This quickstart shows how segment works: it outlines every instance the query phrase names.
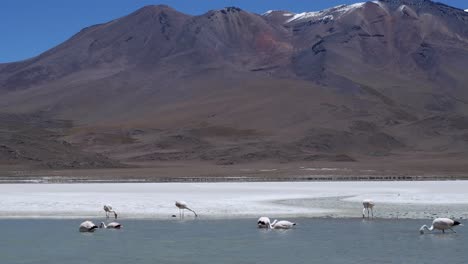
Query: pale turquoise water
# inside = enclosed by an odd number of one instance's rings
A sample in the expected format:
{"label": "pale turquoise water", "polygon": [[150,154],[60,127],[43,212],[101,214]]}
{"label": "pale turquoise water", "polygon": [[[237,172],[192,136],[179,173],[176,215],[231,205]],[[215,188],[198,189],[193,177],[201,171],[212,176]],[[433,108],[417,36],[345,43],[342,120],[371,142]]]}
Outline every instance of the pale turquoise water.
{"label": "pale turquoise water", "polygon": [[0,264],[36,263],[40,264],[109,263],[115,264],[128,263],[260,263],[270,264],[281,263],[358,264],[378,263],[439,264],[444,263],[457,264],[468,263],[468,233],[464,226],[457,229],[458,234],[445,234],[419,235],[418,230],[421,225],[430,223],[430,220],[377,220],[369,222],[358,219],[294,219],[298,224],[297,229],[285,231],[260,230],[255,227],[256,219],[228,220],[165,221],[123,220],[124,230],[100,230],[92,234],[78,233],[79,220],[0,220]]}

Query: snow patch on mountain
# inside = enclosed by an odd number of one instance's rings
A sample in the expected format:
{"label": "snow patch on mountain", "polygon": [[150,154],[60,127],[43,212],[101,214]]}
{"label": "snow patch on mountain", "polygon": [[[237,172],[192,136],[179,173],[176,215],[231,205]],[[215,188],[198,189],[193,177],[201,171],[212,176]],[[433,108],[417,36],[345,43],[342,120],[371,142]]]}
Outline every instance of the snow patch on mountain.
{"label": "snow patch on mountain", "polygon": [[407,9],[409,8],[405,5],[401,5],[398,9],[401,13],[402,12],[406,9]]}
{"label": "snow patch on mountain", "polygon": [[373,1],[371,2],[378,5],[378,6],[386,11],[388,11],[388,9],[386,5],[380,1]]}
{"label": "snow patch on mountain", "polygon": [[[269,16],[274,14],[275,13],[281,13],[279,14],[283,13],[284,14],[281,14],[285,17],[290,17],[295,15],[295,13],[287,12],[283,11],[275,10],[269,10],[267,11],[261,15],[264,16]],[[284,13],[282,12],[286,12]]]}
{"label": "snow patch on mountain", "polygon": [[302,20],[317,17],[321,15],[322,13],[322,11],[318,11],[320,12],[305,12],[297,14],[296,14],[290,19],[286,21],[288,23],[299,20]]}
{"label": "snow patch on mountain", "polygon": [[340,16],[352,10],[354,10],[362,7],[365,3],[366,2],[360,2],[362,3],[358,3],[350,5],[342,5],[327,9],[321,11],[307,12],[296,14],[286,21],[286,23],[296,22],[306,20],[316,20],[323,19],[326,17],[327,20],[330,20],[330,18],[335,18]]}

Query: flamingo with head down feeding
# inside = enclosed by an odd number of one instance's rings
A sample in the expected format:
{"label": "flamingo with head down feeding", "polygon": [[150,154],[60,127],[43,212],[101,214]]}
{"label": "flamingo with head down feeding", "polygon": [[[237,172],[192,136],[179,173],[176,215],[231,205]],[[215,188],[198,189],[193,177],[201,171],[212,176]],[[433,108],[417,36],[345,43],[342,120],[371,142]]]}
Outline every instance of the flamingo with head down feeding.
{"label": "flamingo with head down feeding", "polygon": [[121,229],[122,225],[121,224],[116,222],[112,222],[106,225],[103,221],[100,225],[99,228],[112,229]]}
{"label": "flamingo with head down feeding", "polygon": [[93,222],[89,221],[85,221],[81,223],[79,228],[79,232],[94,232],[98,227]]}
{"label": "flamingo with head down feeding", "polygon": [[271,227],[271,223],[269,218],[267,217],[260,217],[257,222],[257,227],[260,228],[269,228]]}
{"label": "flamingo with head down feeding", "polygon": [[113,213],[116,220],[117,218],[117,212],[116,214],[115,210],[113,210],[112,206],[108,204],[107,204],[103,206],[103,208],[106,214],[106,218],[109,218],[109,213]]}
{"label": "flamingo with head down feeding", "polygon": [[450,230],[455,233],[456,233],[452,228],[456,226],[463,225],[459,222],[448,218],[437,218],[433,220],[431,227],[426,226],[428,225],[423,225],[419,230],[421,234],[424,234],[424,231],[433,231],[434,229],[441,230],[444,234],[446,230]]}
{"label": "flamingo with head down feeding", "polygon": [[372,215],[372,219],[373,217],[374,219],[373,208],[375,205],[373,201],[369,199],[367,199],[363,201],[363,205],[364,207],[362,213],[363,218],[365,218],[365,214],[367,210],[367,217],[369,220],[370,216],[370,211]]}
{"label": "flamingo with head down feeding", "polygon": [[297,225],[295,223],[288,221],[284,220],[278,221],[275,219],[271,224],[270,228],[275,229],[290,229]]}
{"label": "flamingo with head down feeding", "polygon": [[181,219],[182,218],[184,217],[184,210],[188,210],[194,213],[195,217],[199,217],[198,216],[195,211],[189,208],[187,203],[184,201],[176,201],[175,203],[176,207],[180,208],[179,209],[179,214]]}

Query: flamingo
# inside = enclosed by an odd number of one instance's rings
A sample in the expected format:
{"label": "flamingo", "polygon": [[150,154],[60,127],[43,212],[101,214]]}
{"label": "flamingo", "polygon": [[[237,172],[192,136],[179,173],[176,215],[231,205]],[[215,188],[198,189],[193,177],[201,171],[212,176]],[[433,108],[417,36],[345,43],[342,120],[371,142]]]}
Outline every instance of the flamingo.
{"label": "flamingo", "polygon": [[284,220],[278,221],[277,222],[276,218],[270,226],[270,228],[275,229],[290,229],[292,228],[297,224],[292,222]]}
{"label": "flamingo", "polygon": [[269,228],[271,227],[271,223],[269,218],[267,217],[260,217],[257,222],[258,229],[259,228]]}
{"label": "flamingo", "polygon": [[94,232],[96,228],[98,228],[93,222],[89,221],[84,221],[84,222],[80,224],[79,231],[82,232]]}
{"label": "flamingo", "polygon": [[365,214],[367,210],[367,215],[368,219],[370,217],[369,215],[370,211],[372,215],[372,218],[374,218],[373,212],[373,208],[375,204],[374,203],[372,200],[368,199],[367,199],[363,201],[363,205],[364,207],[362,213],[363,218],[365,218]]}
{"label": "flamingo", "polygon": [[446,229],[448,229],[456,233],[456,232],[451,228],[459,225],[463,225],[459,222],[448,218],[437,218],[433,220],[431,227],[427,228],[429,227],[427,225],[423,225],[419,230],[421,234],[425,234],[424,233],[425,230],[429,231],[433,231],[434,229],[441,230],[444,234]]}
{"label": "flamingo", "polygon": [[109,214],[111,211],[114,215],[115,219],[117,219],[117,214],[113,209],[111,205],[107,204],[103,206],[103,208],[106,214],[106,218],[109,218]]}
{"label": "flamingo", "polygon": [[121,224],[116,222],[112,222],[106,225],[103,221],[100,225],[99,228],[112,229],[119,229],[123,226]]}
{"label": "flamingo", "polygon": [[194,210],[190,209],[185,201],[176,201],[175,203],[176,207],[180,208],[179,209],[179,214],[181,219],[182,218],[184,217],[184,210],[188,210],[194,213],[195,217],[199,217],[198,216]]}

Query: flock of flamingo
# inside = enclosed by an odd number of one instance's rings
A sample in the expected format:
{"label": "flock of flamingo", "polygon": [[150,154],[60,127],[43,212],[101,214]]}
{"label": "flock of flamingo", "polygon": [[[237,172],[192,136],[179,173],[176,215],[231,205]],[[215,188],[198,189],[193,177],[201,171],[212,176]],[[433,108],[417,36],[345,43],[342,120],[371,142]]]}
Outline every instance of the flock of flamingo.
{"label": "flock of flamingo", "polygon": [[[103,222],[100,223],[99,227],[96,225],[91,221],[87,220],[80,224],[79,231],[82,232],[94,232],[95,230],[99,228],[110,229],[119,229],[123,226],[119,223],[115,222],[111,222],[107,224]],[[107,220],[109,218],[109,214],[112,213],[114,214],[114,218],[117,219],[117,213],[113,209],[111,205],[106,204],[103,208],[106,214],[106,215]]]}
{"label": "flock of flamingo", "polygon": [[[103,222],[101,222],[99,226],[98,226],[91,221],[90,220],[86,220],[80,224],[79,231],[82,232],[93,232],[97,229],[99,228],[108,229],[121,229],[122,227],[121,223],[115,222],[111,222],[107,224]],[[185,217],[184,212],[186,210],[190,211],[196,216],[194,217],[198,217],[197,213],[193,210],[189,208],[187,203],[184,201],[177,201],[176,200],[175,205],[179,210],[179,215],[181,219]],[[106,215],[106,219],[109,219],[110,214],[113,214],[115,219],[117,219],[118,215],[111,205],[107,204],[103,206],[104,211]],[[172,216],[175,217],[175,215]]]}
{"label": "flock of flamingo", "polygon": [[[463,225],[459,222],[448,218],[435,218],[433,221],[431,226],[423,225],[419,230],[422,235],[426,231],[441,230],[444,234],[446,229],[456,233],[452,228],[454,227]],[[269,218],[264,216],[258,219],[257,224],[257,228],[276,229],[292,229],[297,224],[286,220],[279,221],[275,219],[272,223]],[[102,221],[99,226],[88,220],[80,224],[79,231],[82,232],[94,232],[97,228],[110,229],[121,229],[122,225],[117,222],[111,222],[107,224]],[[375,203],[371,200],[367,199],[363,201],[362,217],[365,218],[367,213],[367,219],[374,218],[373,207],[374,209]],[[191,211],[195,217],[199,217],[196,212],[188,207],[188,204],[184,201],[176,201],[175,205],[179,210],[179,215],[180,219],[185,218],[184,214],[185,210]],[[116,220],[118,215],[112,207],[111,205],[107,204],[103,206],[107,220],[112,212]],[[176,217],[176,214],[171,216]]]}

